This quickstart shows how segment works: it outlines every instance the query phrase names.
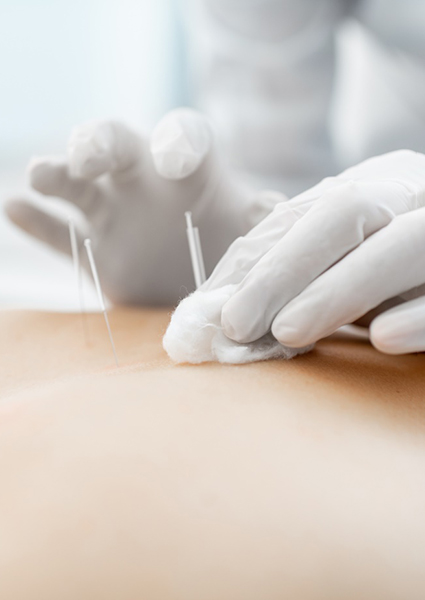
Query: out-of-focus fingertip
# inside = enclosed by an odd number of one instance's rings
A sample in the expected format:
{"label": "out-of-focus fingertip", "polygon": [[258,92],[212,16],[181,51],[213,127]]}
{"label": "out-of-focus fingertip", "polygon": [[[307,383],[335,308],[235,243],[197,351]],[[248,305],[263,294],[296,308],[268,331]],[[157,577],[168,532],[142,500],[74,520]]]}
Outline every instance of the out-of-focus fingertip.
{"label": "out-of-focus fingertip", "polygon": [[114,156],[117,139],[114,123],[107,121],[91,121],[74,128],[69,139],[67,150],[69,170],[70,175],[74,178],[81,179],[92,180],[105,173],[112,170],[116,167]]}
{"label": "out-of-focus fingertip", "polygon": [[73,153],[75,154],[70,153],[69,158],[69,169],[71,177],[78,179],[84,179],[89,181],[95,179],[104,173],[110,170],[110,161],[105,157],[85,156],[78,152]]}
{"label": "out-of-focus fingertip", "polygon": [[197,170],[205,158],[210,149],[211,143],[211,132],[208,122],[204,116],[190,109],[177,109],[167,114],[158,124],[152,133],[150,147],[154,165],[158,174],[167,179],[176,180],[186,178]]}
{"label": "out-of-focus fingertip", "polygon": [[152,150],[152,156],[155,168],[158,174],[165,179],[174,180],[180,180],[185,178],[194,173],[202,162],[202,157],[194,155],[189,153],[185,153],[179,150],[174,151],[170,148],[158,151]]}
{"label": "out-of-focus fingertip", "polygon": [[29,162],[27,169],[27,174],[30,185],[35,190],[46,195],[53,195],[57,194],[61,187],[62,179],[67,168],[65,160],[59,158],[37,157],[33,157]]}
{"label": "out-of-focus fingertip", "polygon": [[19,197],[13,197],[6,200],[3,206],[4,213],[9,221],[18,228],[25,231],[30,231],[33,223],[34,209],[30,201]]}
{"label": "out-of-focus fingertip", "polygon": [[43,182],[45,178],[47,159],[41,157],[35,156],[30,159],[28,163],[26,171],[27,177],[31,186],[36,189],[39,184]]}
{"label": "out-of-focus fingertip", "polygon": [[21,198],[15,197],[10,198],[6,199],[3,205],[4,214],[5,213],[9,220],[16,224],[18,224],[22,215],[25,211],[26,201]]}

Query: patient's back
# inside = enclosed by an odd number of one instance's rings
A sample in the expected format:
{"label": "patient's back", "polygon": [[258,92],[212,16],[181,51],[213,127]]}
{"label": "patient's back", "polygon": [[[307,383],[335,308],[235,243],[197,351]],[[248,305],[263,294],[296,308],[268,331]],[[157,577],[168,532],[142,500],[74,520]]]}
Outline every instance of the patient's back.
{"label": "patient's back", "polygon": [[363,341],[339,337],[321,341],[313,353],[288,362],[278,361],[241,366],[173,366],[161,350],[161,335],[168,321],[167,312],[116,310],[110,316],[121,366],[116,369],[101,315],[88,315],[88,338],[79,315],[0,313],[2,373],[0,377],[0,597],[9,600],[88,598],[169,600],[333,599],[420,599],[425,595],[425,398],[425,356],[385,357]]}

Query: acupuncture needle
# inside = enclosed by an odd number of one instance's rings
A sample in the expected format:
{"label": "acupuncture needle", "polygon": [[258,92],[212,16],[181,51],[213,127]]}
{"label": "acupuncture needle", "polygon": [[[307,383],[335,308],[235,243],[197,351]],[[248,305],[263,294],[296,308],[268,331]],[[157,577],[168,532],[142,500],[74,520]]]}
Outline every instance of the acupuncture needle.
{"label": "acupuncture needle", "polygon": [[188,210],[185,214],[187,228],[186,230],[194,277],[196,287],[199,288],[206,280],[206,276],[204,263],[198,228],[193,228],[192,217],[192,213]]}
{"label": "acupuncture needle", "polygon": [[84,303],[82,285],[81,270],[75,225],[71,218],[68,223],[72,256],[76,285],[78,293],[80,312],[82,319],[83,330],[86,343],[87,345],[89,343],[86,314]]}
{"label": "acupuncture needle", "polygon": [[99,301],[100,307],[104,317],[110,340],[117,368],[119,365],[113,338],[110,326],[107,312],[102,291],[94,258],[91,246],[91,240],[87,238],[84,242],[84,245],[86,249],[95,286]]}

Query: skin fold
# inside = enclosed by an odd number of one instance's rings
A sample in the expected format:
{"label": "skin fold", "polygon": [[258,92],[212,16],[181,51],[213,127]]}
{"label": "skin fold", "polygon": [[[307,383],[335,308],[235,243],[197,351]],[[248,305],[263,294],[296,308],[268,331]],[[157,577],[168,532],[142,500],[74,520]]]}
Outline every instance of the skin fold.
{"label": "skin fold", "polygon": [[115,309],[109,314],[121,367],[116,369],[101,314],[86,315],[87,339],[80,315],[22,312],[0,312],[1,341],[0,416],[0,597],[8,600],[107,599],[192,600],[325,599],[418,600],[425,596],[425,355],[387,356],[376,351],[366,341],[339,334],[319,342],[312,353],[289,361],[272,361],[239,366],[213,364],[173,366],[160,346],[169,318],[169,311]]}

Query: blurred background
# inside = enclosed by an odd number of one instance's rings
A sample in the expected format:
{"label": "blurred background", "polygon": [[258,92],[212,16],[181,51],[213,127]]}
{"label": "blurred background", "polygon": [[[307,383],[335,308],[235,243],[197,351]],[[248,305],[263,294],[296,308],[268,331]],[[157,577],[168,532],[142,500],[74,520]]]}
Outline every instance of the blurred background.
{"label": "blurred background", "polygon": [[[74,125],[96,118],[117,118],[148,131],[163,114],[172,107],[187,103],[182,54],[181,26],[176,2],[168,0],[0,0],[0,205],[9,194],[15,195],[25,190],[25,167],[31,155],[64,154],[68,137]],[[75,286],[69,261],[28,238],[9,225],[1,213],[0,220],[0,305],[66,309],[74,307]]]}
{"label": "blurred background", "polygon": [[[148,133],[159,118],[171,107],[192,104],[186,60],[182,18],[177,0],[0,0],[0,207],[6,197],[26,191],[25,168],[31,155],[64,154],[69,133],[76,124],[95,118],[118,118]],[[0,307],[21,307],[66,310],[77,308],[74,277],[69,261],[30,239],[7,223],[1,211],[0,218]],[[355,156],[361,135],[362,97],[368,77],[367,45],[359,26],[349,22],[341,33],[339,41],[344,68],[339,71],[333,120],[335,137],[341,153],[346,155],[349,162]],[[96,308],[96,298],[87,285],[87,303]]]}

